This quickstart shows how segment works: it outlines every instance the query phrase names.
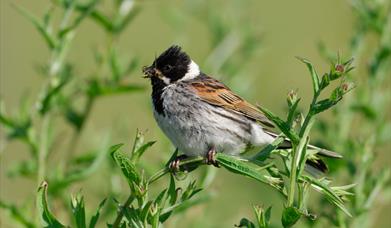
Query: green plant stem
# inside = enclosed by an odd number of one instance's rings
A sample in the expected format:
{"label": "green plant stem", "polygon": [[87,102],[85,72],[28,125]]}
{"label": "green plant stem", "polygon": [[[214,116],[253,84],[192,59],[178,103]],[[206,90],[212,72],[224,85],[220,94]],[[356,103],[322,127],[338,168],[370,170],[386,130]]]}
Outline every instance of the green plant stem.
{"label": "green plant stem", "polygon": [[159,179],[169,172],[169,168],[167,167],[166,167],[162,169],[157,172],[150,177],[148,181],[148,184],[151,184]]}
{"label": "green plant stem", "polygon": [[[48,144],[49,132],[51,117],[49,114],[45,114],[43,117],[40,136],[40,140],[38,154],[38,163],[37,184],[37,189],[41,186],[41,182],[44,181],[45,177],[46,169],[46,159],[48,152],[49,148]],[[39,225],[39,209],[37,205],[36,207],[36,223],[38,227]]]}
{"label": "green plant stem", "polygon": [[[119,226],[124,214],[124,210],[132,203],[135,198],[134,194],[130,194],[128,198],[121,208],[117,215],[117,216],[113,224],[112,228],[115,228],[119,227]],[[167,167],[165,167],[157,172],[148,179],[147,185],[149,185],[156,181],[168,173],[171,170]],[[198,157],[194,157],[187,159],[186,159],[180,162],[179,166],[187,165],[192,164],[200,164],[200,162],[204,161],[204,158],[200,156],[196,156]]]}
{"label": "green plant stem", "polygon": [[292,150],[293,152],[291,164],[290,179],[289,191],[288,196],[288,207],[289,207],[293,206],[294,202],[296,185],[297,181],[297,174],[298,170],[297,167],[300,161],[304,147],[305,145],[306,147],[307,136],[312,125],[313,121],[313,117],[314,115],[312,111],[318,97],[319,97],[321,90],[318,90],[314,95],[308,112],[299,133],[299,136],[300,140],[298,145],[294,145],[292,141]]}
{"label": "green plant stem", "polygon": [[290,189],[288,197],[288,204],[289,206],[293,206],[296,186],[298,175],[300,175],[301,171],[301,167],[300,162],[302,157],[305,157],[305,153],[303,156],[303,151],[305,151],[305,147],[307,146],[308,140],[308,134],[311,127],[313,123],[313,119],[310,119],[310,120],[306,126],[306,129],[304,134],[300,141],[298,146],[294,148],[294,157],[291,164],[290,186]]}
{"label": "green plant stem", "polygon": [[[151,184],[159,179],[165,175],[169,172],[170,172],[170,169],[167,167],[165,167],[154,174],[150,177],[148,181],[148,185]],[[180,161],[179,166],[182,166],[192,164],[199,164],[204,161],[204,157],[200,156],[196,156],[198,157],[193,157]]]}
{"label": "green plant stem", "polygon": [[65,172],[68,166],[69,161],[71,160],[76,149],[85,125],[85,123],[89,116],[95,100],[95,97],[89,96],[88,96],[86,104],[84,109],[83,116],[83,121],[80,127],[74,130],[72,137],[69,144],[68,151],[66,151],[65,157],[62,161],[60,165],[63,171],[64,172]]}
{"label": "green plant stem", "polygon": [[129,207],[131,203],[132,203],[135,198],[136,197],[132,194],[130,194],[128,198],[119,211],[115,220],[112,226],[112,228],[116,228],[119,227],[120,224],[124,215],[124,213],[127,207]]}
{"label": "green plant stem", "polygon": [[[296,183],[296,172],[295,163],[295,159],[292,159],[291,164],[290,181],[289,191],[288,198],[288,205],[289,207],[293,206],[294,202],[295,193]],[[298,147],[293,147],[294,155],[298,154],[297,153],[296,148]]]}
{"label": "green plant stem", "polygon": [[39,188],[41,182],[43,181],[45,177],[46,165],[45,163],[46,157],[48,153],[48,140],[49,134],[50,122],[51,116],[47,114],[45,114],[44,118],[43,116],[42,129],[41,127],[40,141],[38,157],[38,165],[39,169],[38,170],[37,181],[37,185]]}

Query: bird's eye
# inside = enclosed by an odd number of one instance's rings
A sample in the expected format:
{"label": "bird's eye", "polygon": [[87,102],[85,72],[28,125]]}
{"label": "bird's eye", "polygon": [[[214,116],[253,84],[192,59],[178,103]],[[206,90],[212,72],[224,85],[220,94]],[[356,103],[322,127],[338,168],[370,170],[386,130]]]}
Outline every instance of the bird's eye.
{"label": "bird's eye", "polygon": [[172,68],[172,66],[170,65],[165,65],[163,69],[164,72],[169,72]]}

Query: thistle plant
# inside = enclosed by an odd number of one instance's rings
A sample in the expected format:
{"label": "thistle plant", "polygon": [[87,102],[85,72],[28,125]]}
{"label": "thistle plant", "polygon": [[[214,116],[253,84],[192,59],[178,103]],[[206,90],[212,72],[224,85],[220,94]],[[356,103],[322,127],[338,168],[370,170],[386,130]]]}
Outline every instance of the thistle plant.
{"label": "thistle plant", "polygon": [[[390,101],[391,97],[389,93],[390,77],[391,70],[390,66],[391,54],[391,3],[386,1],[376,1],[354,0],[351,5],[357,19],[355,31],[349,43],[351,54],[355,56],[357,60],[363,63],[359,73],[355,72],[356,80],[360,86],[332,112],[333,122],[323,120],[318,123],[317,128],[323,136],[321,143],[328,146],[332,149],[345,152],[343,160],[335,164],[331,174],[338,176],[340,180],[354,180],[355,186],[351,189],[355,195],[349,203],[353,217],[348,217],[340,213],[334,214],[324,213],[325,222],[333,224],[339,227],[363,227],[382,226],[375,212],[372,208],[376,205],[384,205],[390,202],[389,196],[391,192],[390,171],[389,167],[379,167],[379,160],[387,158],[386,154],[390,147]],[[322,56],[330,62],[337,58],[329,52],[325,44],[318,46]],[[371,46],[370,36],[380,44],[368,53],[365,53],[366,48]],[[324,223],[319,221],[314,225]],[[360,119],[358,126],[356,120]],[[319,204],[324,205],[321,200]]]}
{"label": "thistle plant", "polygon": [[[134,76],[139,74],[139,56],[128,56],[127,62],[122,58],[123,52],[119,47],[118,40],[132,21],[141,11],[143,5],[129,0],[112,1],[104,6],[112,7],[110,14],[102,10],[102,1],[53,0],[43,18],[38,18],[18,5],[14,7],[32,23],[45,42],[50,54],[49,59],[38,68],[38,73],[44,76],[44,86],[35,100],[23,102],[17,114],[6,113],[5,104],[1,103],[0,122],[7,135],[8,140],[18,140],[27,146],[30,155],[22,161],[16,161],[9,173],[10,178],[27,178],[36,182],[35,189],[21,204],[12,202],[5,198],[0,199],[0,210],[9,214],[13,222],[23,227],[102,227],[153,227],[172,226],[189,210],[218,196],[210,191],[210,184],[216,174],[214,166],[204,170],[201,175],[188,174],[186,169],[204,166],[204,157],[193,157],[180,162],[180,172],[172,173],[167,164],[178,154],[176,150],[165,163],[146,164],[148,152],[156,148],[155,141],[146,140],[143,132],[137,131],[132,145],[115,144],[122,142],[108,137],[99,138],[102,143],[80,154],[80,139],[98,101],[101,97],[145,91],[143,87],[133,82]],[[330,71],[320,75],[308,59],[298,58],[308,68],[311,82],[313,90],[312,101],[307,108],[301,107],[297,91],[289,92],[287,98],[287,114],[284,119],[264,108],[260,108],[281,132],[275,141],[250,158],[240,158],[218,153],[216,159],[221,167],[235,174],[250,178],[280,194],[283,209],[280,213],[271,202],[264,201],[262,206],[252,204],[255,219],[243,218],[237,223],[238,227],[260,227],[304,225],[313,226],[335,225],[341,227],[372,225],[375,216],[372,210],[378,195],[382,196],[385,202],[390,191],[389,169],[376,169],[374,152],[380,153],[390,136],[387,106],[390,98],[385,93],[389,73],[390,45],[390,24],[389,3],[357,0],[352,2],[358,16],[356,33],[352,38],[350,56],[355,56],[355,64],[360,69],[352,71],[352,59],[345,60],[322,46],[321,53],[330,63]],[[228,22],[221,16],[199,2],[186,2],[186,9],[176,14],[191,14],[204,24],[210,34],[210,50],[203,65],[210,72],[227,76],[226,81],[235,85],[236,78],[246,69],[245,60],[251,59],[261,42],[258,34],[240,20]],[[68,56],[81,25],[88,20],[93,21],[105,35],[107,42],[101,51],[93,51],[94,69],[83,77],[77,77],[78,64]],[[342,159],[330,161],[330,172],[326,174],[314,173],[306,167],[306,163],[318,164],[320,158],[317,150],[307,149],[312,133],[319,133],[323,136],[317,141],[311,141],[342,154]],[[95,203],[87,200],[92,193],[85,190],[74,193],[80,182],[90,179],[96,173],[108,179],[103,185],[109,189]],[[364,78],[361,83],[361,67],[368,57],[360,51],[369,42],[363,38],[369,34],[375,35],[379,42],[379,47],[370,55]],[[73,130],[69,141],[59,143],[63,136],[57,125],[63,121]],[[364,117],[362,128],[350,131],[358,114]],[[292,149],[278,149],[278,145],[288,139],[292,144]],[[326,121],[318,116],[328,109],[333,121]],[[175,20],[172,11],[168,11],[174,28],[180,26],[182,20]],[[281,222],[271,221],[271,214],[278,214]],[[60,156],[58,164],[51,162],[55,156]],[[321,197],[313,197],[313,190],[319,192]],[[234,29],[228,24],[236,24]]]}
{"label": "thistle plant", "polygon": [[[94,104],[98,98],[115,94],[141,91],[144,87],[125,81],[139,67],[136,57],[128,63],[120,63],[115,42],[112,38],[119,35],[139,11],[137,7],[129,7],[129,1],[117,1],[114,5],[115,12],[111,18],[102,13],[97,7],[99,0],[93,0],[86,3],[80,3],[76,1],[65,1],[59,0],[50,2],[48,9],[41,20],[20,6],[13,6],[32,23],[45,42],[50,53],[49,60],[41,65],[38,72],[45,76],[44,86],[39,96],[30,110],[22,104],[20,115],[16,117],[6,113],[2,103],[0,115],[0,122],[7,132],[9,139],[21,141],[29,147],[31,157],[17,164],[11,172],[11,176],[35,179],[40,190],[38,203],[34,217],[33,209],[28,213],[14,205],[1,199],[1,207],[9,211],[18,222],[28,227],[40,226],[37,219],[41,214],[46,222],[54,221],[54,224],[59,224],[48,211],[46,202],[47,182],[50,183],[50,195],[59,196],[64,208],[70,208],[68,201],[64,194],[68,187],[78,181],[86,179],[98,169],[107,148],[95,149],[96,153],[78,157],[79,162],[75,162],[74,157],[77,144],[86,122],[90,115]],[[106,53],[95,52],[96,68],[102,70],[98,72],[91,72],[87,80],[76,77],[74,71],[75,65],[66,58],[78,28],[89,17],[106,31],[108,38],[112,40],[109,44]],[[53,127],[63,118],[73,129],[73,135],[59,164],[55,166],[48,163],[49,158],[55,154],[53,148],[57,142],[60,133]],[[76,200],[71,204],[79,207],[82,200]],[[58,11],[60,16],[60,20],[53,20]]]}
{"label": "thistle plant", "polygon": [[[352,84],[345,81],[345,75],[354,68],[351,67],[352,59],[342,63],[339,61],[332,65],[329,73],[325,73],[320,79],[313,65],[306,59],[299,58],[308,68],[311,76],[313,89],[313,98],[307,113],[302,120],[302,114],[297,112],[298,105],[300,100],[294,91],[288,94],[288,99],[289,113],[285,121],[266,109],[260,108],[270,120],[274,122],[284,135],[276,139],[274,143],[270,145],[252,158],[249,162],[255,163],[266,169],[267,173],[263,176],[267,181],[263,181],[280,191],[286,200],[285,207],[282,213],[281,220],[284,227],[289,227],[295,224],[303,214],[311,219],[317,218],[314,214],[308,210],[307,201],[310,187],[321,193],[333,204],[350,217],[350,211],[345,207],[343,199],[352,194],[346,191],[354,185],[338,186],[332,186],[331,181],[323,177],[318,178],[305,171],[306,161],[318,162],[317,151],[312,151],[307,148],[309,140],[309,134],[315,120],[316,115],[326,110],[331,108],[339,102],[347,92],[353,88]],[[240,224],[245,225],[265,227],[266,210],[256,208],[255,213],[259,219],[257,225],[246,219],[242,220]],[[322,91],[328,87],[331,81],[340,80],[339,85],[332,92],[329,98],[319,100]],[[280,157],[283,161],[284,166],[283,169],[278,169],[277,165],[267,161],[267,165],[262,166],[271,155]],[[288,138],[292,144],[292,149],[288,151],[284,150],[276,150],[279,144],[283,142],[284,136]]]}

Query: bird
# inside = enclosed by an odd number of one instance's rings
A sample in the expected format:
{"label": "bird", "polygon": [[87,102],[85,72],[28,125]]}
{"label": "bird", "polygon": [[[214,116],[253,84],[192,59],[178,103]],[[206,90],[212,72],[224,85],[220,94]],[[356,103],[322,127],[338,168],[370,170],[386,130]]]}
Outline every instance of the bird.
{"label": "bird", "polygon": [[[273,142],[278,135],[270,130],[276,126],[256,107],[232,91],[229,87],[211,76],[202,72],[198,64],[178,45],[173,45],[156,57],[150,66],[144,66],[142,70],[144,77],[150,79],[152,90],[153,115],[158,125],[163,132],[183,155],[176,158],[169,165],[174,169],[178,169],[180,160],[188,157],[203,156],[207,164],[218,166],[215,156],[217,152],[235,156],[243,156],[252,150],[261,148]],[[309,145],[310,148],[318,150],[318,154],[328,157],[340,158],[341,156],[335,152]],[[328,169],[326,165],[321,159],[307,162],[310,165],[323,172]],[[291,148],[291,142],[286,138],[279,148]]]}

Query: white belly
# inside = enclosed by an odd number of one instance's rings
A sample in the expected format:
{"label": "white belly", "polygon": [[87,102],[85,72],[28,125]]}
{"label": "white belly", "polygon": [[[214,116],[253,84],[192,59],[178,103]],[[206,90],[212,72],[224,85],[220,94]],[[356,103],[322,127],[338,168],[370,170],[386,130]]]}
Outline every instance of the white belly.
{"label": "white belly", "polygon": [[227,111],[221,110],[224,114],[224,116],[211,112],[203,110],[199,110],[197,117],[192,118],[186,115],[179,115],[172,117],[164,116],[154,113],[155,118],[162,130],[179,150],[180,151],[189,156],[205,155],[212,147],[218,152],[234,155],[238,155],[244,152],[251,147],[261,147],[273,141],[273,138],[265,133],[260,126],[249,121],[247,126],[243,128],[243,123],[239,123],[229,118],[223,117],[225,116],[236,115]]}

